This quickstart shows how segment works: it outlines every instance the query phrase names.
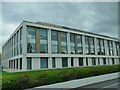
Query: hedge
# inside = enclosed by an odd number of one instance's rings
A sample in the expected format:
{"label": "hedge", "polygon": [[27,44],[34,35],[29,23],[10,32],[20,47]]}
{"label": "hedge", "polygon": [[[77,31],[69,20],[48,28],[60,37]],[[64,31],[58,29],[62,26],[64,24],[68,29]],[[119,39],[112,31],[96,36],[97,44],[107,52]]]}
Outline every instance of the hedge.
{"label": "hedge", "polygon": [[108,66],[93,66],[85,67],[69,68],[60,69],[48,70],[44,70],[30,71],[24,72],[8,73],[3,72],[5,73],[3,73],[2,84],[2,89],[5,90],[5,89],[10,90],[14,90],[12,89],[18,90],[23,89],[30,88],[38,86],[46,85],[56,83],[67,81],[71,80],[84,78],[94,76],[105,74],[117,72],[120,72],[120,65],[108,65],[110,66],[106,65]]}

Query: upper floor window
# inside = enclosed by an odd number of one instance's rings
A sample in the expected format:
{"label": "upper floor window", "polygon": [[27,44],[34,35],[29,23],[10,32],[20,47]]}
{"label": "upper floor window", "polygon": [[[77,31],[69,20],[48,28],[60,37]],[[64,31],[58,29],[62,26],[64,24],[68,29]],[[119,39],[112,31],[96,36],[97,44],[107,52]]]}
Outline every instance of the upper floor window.
{"label": "upper floor window", "polygon": [[47,29],[40,29],[40,53],[47,53],[48,51],[48,38],[47,35],[48,37],[47,33]]}
{"label": "upper floor window", "polygon": [[120,46],[119,42],[115,42],[116,48],[116,54],[119,55],[120,50]]}
{"label": "upper floor window", "polygon": [[75,35],[74,34],[70,34],[70,48],[71,54],[74,54],[75,52]]}
{"label": "upper floor window", "polygon": [[113,42],[109,40],[107,40],[107,55],[114,55],[113,50]]}
{"label": "upper floor window", "polygon": [[81,35],[77,35],[77,52],[78,54],[82,54],[83,53],[82,42],[82,36]]}
{"label": "upper floor window", "polygon": [[97,49],[98,55],[105,55],[105,52],[104,41],[103,39],[97,39]]}
{"label": "upper floor window", "polygon": [[95,54],[95,49],[94,42],[94,38],[93,37],[85,36],[85,44],[86,54]]}
{"label": "upper floor window", "polygon": [[67,54],[67,33],[63,32],[61,32],[61,53],[65,54],[66,52]]}
{"label": "upper floor window", "polygon": [[30,53],[34,53],[36,50],[36,32],[34,27],[27,27],[27,42],[28,40],[27,47],[27,52]]}
{"label": "upper floor window", "polygon": [[51,41],[52,53],[58,53],[58,32],[53,30],[51,32]]}

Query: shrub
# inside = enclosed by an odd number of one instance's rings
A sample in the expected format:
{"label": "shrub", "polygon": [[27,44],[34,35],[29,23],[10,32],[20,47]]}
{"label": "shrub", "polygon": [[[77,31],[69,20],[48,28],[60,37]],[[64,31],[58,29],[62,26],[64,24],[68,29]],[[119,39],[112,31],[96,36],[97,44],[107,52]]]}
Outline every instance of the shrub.
{"label": "shrub", "polygon": [[12,88],[18,89],[22,89],[38,86],[51,84],[60,82],[67,81],[71,80],[84,78],[94,76],[110,73],[116,72],[120,72],[120,65],[110,65],[108,66],[91,66],[87,67],[71,68],[63,69],[47,70],[31,71],[27,72],[11,73],[4,73],[3,76],[4,77],[2,83],[2,85],[3,89],[12,90],[14,89]]}

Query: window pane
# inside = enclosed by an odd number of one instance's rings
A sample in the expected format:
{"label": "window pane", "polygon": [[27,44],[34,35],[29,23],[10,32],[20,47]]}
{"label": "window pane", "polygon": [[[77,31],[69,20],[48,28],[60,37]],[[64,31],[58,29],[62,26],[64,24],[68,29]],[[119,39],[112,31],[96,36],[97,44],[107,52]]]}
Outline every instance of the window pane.
{"label": "window pane", "polygon": [[47,33],[47,29],[40,29],[40,53],[47,53],[48,51],[48,38],[47,35],[48,37]]}
{"label": "window pane", "polygon": [[27,27],[28,34],[27,38],[28,38],[27,51],[29,53],[34,53],[36,48],[36,35],[35,28],[33,27]]}
{"label": "window pane", "polygon": [[63,32],[61,32],[61,53],[66,54],[67,52],[67,33]]}
{"label": "window pane", "polygon": [[70,34],[70,46],[71,54],[74,54],[75,52],[75,38],[74,34]]}
{"label": "window pane", "polygon": [[55,68],[55,57],[52,57],[52,68]]}
{"label": "window pane", "polygon": [[88,41],[89,41],[87,36],[85,36],[85,48],[86,54],[89,54],[89,45]]}
{"label": "window pane", "polygon": [[58,32],[56,31],[51,31],[51,41],[52,53],[58,53]]}
{"label": "window pane", "polygon": [[79,58],[79,66],[83,66],[83,58]]}
{"label": "window pane", "polygon": [[68,67],[68,61],[66,57],[63,57],[62,60],[62,67]]}
{"label": "window pane", "polygon": [[48,58],[40,58],[41,60],[40,59],[41,63],[41,68],[48,68]]}
{"label": "window pane", "polygon": [[71,58],[71,65],[73,68],[74,64],[74,60],[72,56]]}
{"label": "window pane", "polygon": [[81,35],[77,35],[77,51],[80,55],[81,54],[83,53],[82,46],[82,36]]}

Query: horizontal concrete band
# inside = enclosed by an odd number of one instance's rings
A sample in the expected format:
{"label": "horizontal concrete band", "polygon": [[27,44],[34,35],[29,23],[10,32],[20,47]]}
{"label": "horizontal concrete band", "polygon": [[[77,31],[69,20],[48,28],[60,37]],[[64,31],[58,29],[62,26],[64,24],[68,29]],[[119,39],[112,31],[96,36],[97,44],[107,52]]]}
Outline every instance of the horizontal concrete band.
{"label": "horizontal concrete band", "polygon": [[119,77],[120,72],[116,73],[107,74],[98,76],[97,76],[85,78],[83,79],[73,80],[65,82],[59,83],[48,85],[43,86],[35,87],[36,89],[39,88],[75,88],[87,85],[101,82],[114,79],[120,77],[120,75]]}

